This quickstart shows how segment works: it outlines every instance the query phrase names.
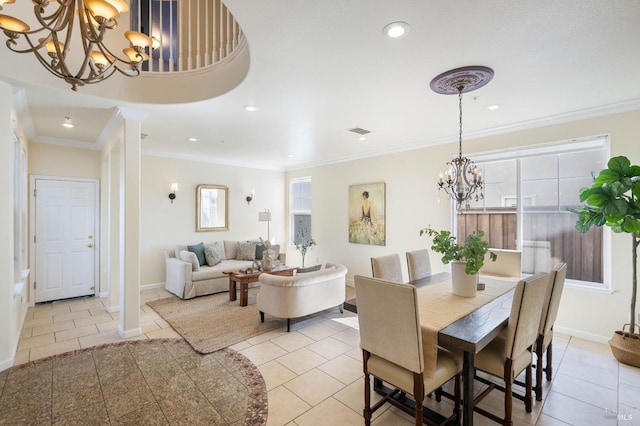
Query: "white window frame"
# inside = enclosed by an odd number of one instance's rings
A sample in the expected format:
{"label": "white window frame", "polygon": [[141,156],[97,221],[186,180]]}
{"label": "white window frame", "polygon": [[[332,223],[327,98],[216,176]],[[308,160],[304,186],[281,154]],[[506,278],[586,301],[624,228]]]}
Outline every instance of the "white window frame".
{"label": "white window frame", "polygon": [[[309,216],[310,228],[312,227],[312,216],[311,205],[309,210],[295,210],[293,206],[295,201],[294,196],[293,186],[297,183],[308,182],[311,187],[312,181],[311,176],[305,176],[307,177],[291,178],[289,184],[289,215],[290,221],[289,232],[289,245],[294,245],[295,237],[295,217],[303,215]],[[311,198],[311,188],[309,193],[309,198]],[[312,234],[310,229],[310,236]]]}
{"label": "white window frame", "polygon": [[[610,140],[609,135],[599,135],[591,137],[580,138],[529,147],[522,147],[494,152],[489,152],[471,156],[473,161],[478,165],[489,162],[512,159],[521,159],[526,157],[539,156],[547,154],[556,154],[580,151],[597,148],[603,148],[606,159],[610,157]],[[612,292],[611,281],[611,230],[607,227],[603,227],[602,253],[603,283],[589,282],[571,279],[566,279],[566,284],[571,286],[608,293]],[[522,203],[517,204],[517,246],[521,251],[522,247],[523,224],[522,219]],[[517,185],[517,198],[521,197],[521,187],[520,164],[518,160]],[[453,229],[457,231],[457,215],[454,214]],[[455,207],[452,200],[452,208]]]}

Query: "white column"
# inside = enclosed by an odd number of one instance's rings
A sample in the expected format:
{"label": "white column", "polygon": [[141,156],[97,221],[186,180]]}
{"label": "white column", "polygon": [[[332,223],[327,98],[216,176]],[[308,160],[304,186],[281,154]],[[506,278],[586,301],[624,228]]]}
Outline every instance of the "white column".
{"label": "white column", "polygon": [[103,220],[106,238],[103,241],[103,250],[100,252],[107,255],[106,262],[100,265],[105,265],[100,269],[106,272],[105,280],[108,293],[107,311],[111,313],[120,311],[120,294],[121,268],[120,255],[121,251],[120,224],[120,157],[119,152],[121,143],[117,143],[106,155],[105,162],[102,166],[107,170],[104,170],[103,188],[107,199],[103,208],[105,212]]}
{"label": "white column", "polygon": [[140,211],[141,159],[141,122],[149,113],[121,107],[120,111],[124,119],[124,141],[120,147],[121,180],[120,207],[121,221],[120,225],[123,247],[120,254],[123,277],[120,283],[120,315],[119,332],[122,337],[127,338],[141,334],[139,315],[140,309]]}
{"label": "white column", "polygon": [[13,201],[15,196],[14,191],[14,162],[12,128],[11,124],[12,90],[10,85],[0,81],[0,181],[4,186],[4,202],[0,203],[0,372],[12,366],[18,337],[20,324],[16,320],[16,312],[13,294],[13,288],[15,280],[14,273],[14,230]]}

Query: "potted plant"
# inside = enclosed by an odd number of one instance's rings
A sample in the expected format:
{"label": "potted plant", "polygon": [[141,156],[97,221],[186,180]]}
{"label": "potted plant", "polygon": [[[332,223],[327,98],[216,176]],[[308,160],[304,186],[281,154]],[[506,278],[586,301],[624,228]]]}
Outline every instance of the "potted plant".
{"label": "potted plant", "polygon": [[640,231],[640,166],[630,164],[629,158],[622,156],[610,158],[606,169],[601,171],[590,188],[581,188],[580,193],[580,201],[586,204],[574,209],[569,210],[578,215],[576,229],[582,233],[586,232],[593,226],[609,226],[613,232],[630,234],[632,241],[632,291],[630,309],[629,331],[625,332],[626,323],[621,330],[615,331],[613,337],[609,342],[612,352],[618,361],[635,366],[640,368],[640,335],[636,333],[635,310],[637,295],[637,250],[639,242],[638,235]]}
{"label": "potted plant", "polygon": [[[295,243],[295,248],[300,251],[302,259],[302,267],[304,270],[305,258],[306,254],[308,249],[309,249],[316,245],[315,241],[310,235],[307,229],[301,229],[296,235]],[[298,271],[300,272],[300,267]]]}
{"label": "potted plant", "polygon": [[484,232],[480,230],[467,236],[464,245],[458,244],[455,237],[449,231],[445,230],[437,231],[431,228],[425,228],[419,231],[421,236],[426,234],[433,238],[433,243],[431,249],[443,255],[441,260],[445,264],[452,263],[452,277],[453,293],[461,296],[470,297],[475,297],[477,286],[477,276],[480,269],[483,266],[486,253],[489,252],[491,261],[496,261],[497,255],[489,250],[489,243],[482,239]]}

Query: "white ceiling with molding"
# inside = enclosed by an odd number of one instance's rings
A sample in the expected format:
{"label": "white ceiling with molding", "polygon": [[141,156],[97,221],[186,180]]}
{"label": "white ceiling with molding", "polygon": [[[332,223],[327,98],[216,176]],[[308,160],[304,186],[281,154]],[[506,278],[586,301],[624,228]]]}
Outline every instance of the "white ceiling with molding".
{"label": "white ceiling with molding", "polygon": [[[28,81],[0,70],[0,79],[23,89],[17,107],[26,124],[26,135],[29,141],[99,149],[104,131],[119,106],[134,108],[149,113],[142,123],[143,149],[147,153],[272,169],[288,169],[458,141],[458,97],[435,94],[428,86],[432,78],[446,70],[467,65],[482,65],[495,69],[494,79],[487,85],[463,97],[465,150],[482,151],[472,141],[474,136],[640,108],[640,86],[636,75],[640,67],[640,2],[633,0],[603,0],[515,2],[506,0],[469,1],[401,0],[229,0],[225,2],[244,30],[250,53],[249,73],[236,88],[220,96],[203,101],[166,105],[130,103],[96,96],[94,90],[73,91],[45,71],[23,74],[37,76],[37,81]],[[40,67],[34,56],[9,52],[2,41],[0,63],[19,61],[21,67]],[[392,21],[405,21],[411,26],[408,36],[397,40],[387,38],[381,30]],[[371,131],[364,141],[348,130],[356,126]],[[65,116],[71,117],[76,127],[70,130],[61,126]],[[246,112],[244,105],[257,105],[256,112]],[[118,74],[110,79],[118,83],[126,79]]]}

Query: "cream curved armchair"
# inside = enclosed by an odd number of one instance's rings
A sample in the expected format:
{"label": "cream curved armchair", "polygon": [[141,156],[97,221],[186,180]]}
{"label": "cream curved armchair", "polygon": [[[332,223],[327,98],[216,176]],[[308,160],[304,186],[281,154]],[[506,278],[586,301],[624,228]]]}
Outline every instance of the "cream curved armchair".
{"label": "cream curved armchair", "polygon": [[[476,375],[477,380],[489,385],[474,401],[474,410],[487,417],[504,425],[512,425],[512,397],[524,400],[526,413],[532,412],[532,358],[533,348],[537,338],[542,309],[549,278],[549,273],[542,273],[520,280],[516,287],[511,308],[506,335],[497,337],[476,355],[474,361],[474,367],[478,370],[504,380],[504,389],[491,381]],[[494,389],[504,390],[504,419],[475,405]],[[513,393],[512,386],[515,379],[523,371],[525,371],[525,396]]]}
{"label": "cream curved armchair", "polygon": [[[542,401],[542,373],[545,372],[547,381],[551,381],[552,377],[552,350],[553,328],[558,313],[560,301],[564,286],[567,269],[567,264],[563,262],[557,265],[549,274],[549,281],[542,310],[535,350],[537,358],[536,363],[536,383],[535,388],[536,400]],[[546,349],[546,366],[543,370],[543,354]]]}
{"label": "cream curved armchair", "polygon": [[328,263],[318,271],[297,274],[293,276],[282,276],[265,273],[259,275],[260,288],[255,302],[260,313],[261,322],[265,322],[265,313],[275,317],[287,319],[287,332],[290,332],[291,319],[308,315],[337,306],[342,314],[345,298],[345,288],[347,269],[344,265]]}
{"label": "cream curved armchair", "polygon": [[395,282],[399,283],[403,282],[401,262],[399,254],[392,254],[383,256],[371,258],[372,271],[373,277]]}
{"label": "cream curved armchair", "polygon": [[409,281],[417,280],[431,275],[431,267],[429,253],[428,249],[422,249],[409,252],[406,253]]}
{"label": "cream curved armchair", "polygon": [[[415,286],[356,275],[354,278],[358,303],[358,314],[360,341],[363,356],[365,405],[363,412],[366,425],[370,425],[373,412],[388,402],[415,416],[416,425],[423,425],[423,402],[425,395],[435,390],[453,378],[455,382],[454,395],[454,412],[446,421],[454,421],[458,419],[460,408],[460,375],[462,368],[461,358],[443,349],[438,350],[436,369],[432,377],[424,377],[424,359],[416,290]],[[395,387],[395,390],[371,407],[371,375]],[[392,398],[401,391],[413,396],[416,402],[414,414]]]}

